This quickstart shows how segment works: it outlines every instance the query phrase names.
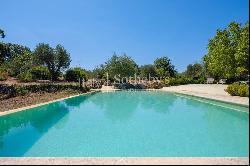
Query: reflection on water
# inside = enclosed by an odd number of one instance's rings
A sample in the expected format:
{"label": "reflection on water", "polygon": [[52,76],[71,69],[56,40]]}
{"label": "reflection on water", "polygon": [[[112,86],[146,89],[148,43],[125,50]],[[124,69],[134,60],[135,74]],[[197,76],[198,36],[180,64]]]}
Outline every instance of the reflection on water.
{"label": "reflection on water", "polygon": [[[102,110],[103,110],[105,115],[110,119],[116,121],[125,120],[129,120],[132,115],[133,117],[133,115],[139,106],[140,107],[146,111],[147,110],[152,110],[156,112],[162,113],[166,113],[171,109],[169,109],[174,103],[177,98],[177,97],[172,95],[170,96],[165,93],[157,92],[159,93],[148,93],[147,91],[143,91],[138,93],[137,91],[122,91],[124,92],[116,93],[110,92],[100,93],[99,95],[95,95],[91,96],[91,102],[92,102]],[[161,102],[164,101],[166,102]]]}
{"label": "reflection on water", "polygon": [[84,103],[84,101],[90,96],[86,95],[84,95],[82,96],[77,97],[66,99],[68,100],[64,100],[65,105],[70,108],[71,107],[73,109],[80,108],[80,105]]}
{"label": "reflection on water", "polygon": [[102,93],[98,95],[95,95],[91,96],[91,101],[102,110],[104,111],[104,115],[108,118],[115,121],[123,120],[127,120],[128,119],[132,116],[138,105],[138,99],[133,99],[135,98],[130,96],[134,94],[129,95],[129,93],[116,94],[111,92],[112,93],[106,92],[108,93]]}
{"label": "reflection on water", "polygon": [[[29,135],[28,141],[24,140],[20,140],[18,144],[13,143],[13,146],[10,147],[14,149],[18,148],[22,149],[23,151],[24,152],[34,144],[36,140],[40,137],[51,128],[55,124],[68,113],[68,110],[62,102],[57,102],[52,104],[32,109],[25,111],[19,112],[12,114],[0,117],[0,148],[3,149],[5,145],[3,140],[5,135],[6,135],[13,130],[18,129],[20,133],[21,132],[27,128],[31,128],[37,132],[32,136],[33,135]],[[0,156],[4,156],[7,154],[2,154],[2,152],[0,149]],[[15,139],[19,139],[21,138],[17,138]]]}

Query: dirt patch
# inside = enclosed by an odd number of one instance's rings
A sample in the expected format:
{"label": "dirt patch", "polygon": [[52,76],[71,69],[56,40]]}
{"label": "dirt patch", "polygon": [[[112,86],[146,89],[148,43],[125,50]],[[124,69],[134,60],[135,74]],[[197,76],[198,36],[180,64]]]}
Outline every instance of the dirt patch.
{"label": "dirt patch", "polygon": [[80,92],[74,91],[61,91],[63,92],[49,93],[30,93],[26,95],[23,96],[19,96],[3,100],[0,100],[0,112],[4,112],[10,110],[20,108],[29,106],[42,103],[47,102],[58,99],[63,98],[70,97],[68,96],[76,95],[80,94]]}

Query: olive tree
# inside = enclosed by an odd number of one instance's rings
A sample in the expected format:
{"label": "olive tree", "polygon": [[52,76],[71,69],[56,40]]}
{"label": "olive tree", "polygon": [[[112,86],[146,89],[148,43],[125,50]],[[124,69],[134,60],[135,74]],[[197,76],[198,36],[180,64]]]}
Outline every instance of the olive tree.
{"label": "olive tree", "polygon": [[41,43],[37,45],[34,51],[34,55],[36,60],[36,63],[43,65],[47,67],[50,73],[52,81],[57,80],[62,71],[63,71],[69,67],[71,61],[70,56],[70,55],[64,47],[60,45],[57,45],[56,48],[53,48],[48,45],[50,44],[47,44]]}
{"label": "olive tree", "polygon": [[156,69],[158,76],[163,77],[161,78],[171,77],[175,77],[177,72],[175,69],[174,65],[171,64],[171,60],[167,57],[160,57],[162,58],[158,58],[154,61],[154,65]]}
{"label": "olive tree", "polygon": [[115,53],[105,64],[105,71],[112,77],[118,76],[123,77],[127,77],[134,76],[137,72],[138,74],[138,66],[134,60],[130,57],[125,54],[121,56],[117,56]]}

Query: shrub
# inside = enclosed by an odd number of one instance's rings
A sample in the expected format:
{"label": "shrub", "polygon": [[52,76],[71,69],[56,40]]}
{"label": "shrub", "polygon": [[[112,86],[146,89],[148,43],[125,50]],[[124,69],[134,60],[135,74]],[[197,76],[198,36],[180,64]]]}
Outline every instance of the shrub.
{"label": "shrub", "polygon": [[230,95],[234,96],[249,97],[249,85],[243,84],[236,83],[229,85],[226,90]]}
{"label": "shrub", "polygon": [[8,73],[3,71],[0,71],[0,81],[4,81],[7,80],[8,76]]}
{"label": "shrub", "polygon": [[32,78],[38,80],[49,80],[51,77],[50,73],[47,67],[41,66],[35,66],[37,67],[33,67],[30,71],[32,75]]}
{"label": "shrub", "polygon": [[29,71],[25,71],[27,72],[24,72],[18,75],[18,79],[22,82],[29,82],[33,81],[32,73]]}
{"label": "shrub", "polygon": [[206,83],[206,78],[204,77],[200,77],[198,80],[198,84],[202,84]]}
{"label": "shrub", "polygon": [[179,77],[177,78],[167,78],[165,81],[165,85],[168,86],[172,86],[181,85],[192,84],[196,82],[191,78],[187,77]]}
{"label": "shrub", "polygon": [[74,82],[78,82],[80,78],[85,79],[83,80],[87,81],[87,77],[85,72],[84,69],[80,68],[72,68],[74,69],[70,69],[66,71],[65,78],[66,81]]}
{"label": "shrub", "polygon": [[206,80],[205,77],[201,77],[197,80],[192,79],[194,78],[184,76],[180,76],[176,78],[170,77],[172,78],[166,78],[165,81],[165,86],[175,86],[179,85],[194,84],[204,84]]}
{"label": "shrub", "polygon": [[244,97],[249,97],[249,86],[247,85],[240,85],[238,91],[239,96]]}

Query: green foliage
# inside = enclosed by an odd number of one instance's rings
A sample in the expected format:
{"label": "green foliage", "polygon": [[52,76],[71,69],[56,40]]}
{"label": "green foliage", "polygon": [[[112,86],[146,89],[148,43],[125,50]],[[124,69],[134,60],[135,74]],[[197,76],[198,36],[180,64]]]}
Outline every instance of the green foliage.
{"label": "green foliage", "polygon": [[67,70],[65,76],[65,80],[70,81],[77,82],[81,79],[85,79],[83,80],[87,81],[87,76],[85,70],[79,67],[78,67],[71,69]]}
{"label": "green foliage", "polygon": [[236,74],[237,72],[237,77],[239,77],[241,78],[246,76],[249,75],[249,22],[247,22],[246,26],[242,27],[241,32],[239,39],[239,42],[236,49],[235,58],[237,63]]}
{"label": "green foliage", "polygon": [[27,71],[23,72],[20,74],[18,76],[19,81],[24,82],[32,82],[33,80],[32,73],[30,71]]}
{"label": "green foliage", "polygon": [[215,77],[220,78],[228,78],[228,79],[240,77],[246,77],[249,73],[249,22],[244,26],[238,23],[232,22],[226,29],[222,30],[218,30],[215,37],[209,41],[208,48],[208,54],[204,56],[204,61],[206,68],[209,73]]}
{"label": "green foliage", "polygon": [[204,76],[204,69],[202,65],[198,63],[194,64],[190,64],[187,66],[187,70],[185,71],[185,75],[192,78],[199,78]]}
{"label": "green foliage", "polygon": [[140,76],[143,78],[148,78],[149,80],[149,77],[157,77],[157,73],[156,69],[154,65],[144,65],[142,66],[141,66],[139,70],[140,70]]}
{"label": "green foliage", "polygon": [[226,90],[230,95],[234,96],[249,97],[249,85],[245,84],[234,83],[234,84],[229,85]]}
{"label": "green foliage", "polygon": [[175,77],[177,72],[175,69],[175,67],[171,64],[171,60],[167,57],[161,57],[163,58],[158,58],[154,61],[154,65],[156,69],[158,76],[163,77],[161,78],[171,77]]}
{"label": "green foliage", "polygon": [[92,71],[91,76],[93,78],[101,79],[105,78],[105,66],[103,65],[101,65],[97,67]]}
{"label": "green foliage", "polygon": [[34,52],[35,58],[38,64],[41,65],[45,65],[48,69],[50,72],[52,79],[53,80],[57,80],[61,72],[69,67],[71,61],[70,58],[70,54],[67,52],[65,48],[60,45],[57,45],[55,49],[51,48],[48,44],[40,43],[42,44],[38,44]]}
{"label": "green foliage", "polygon": [[0,65],[5,62],[10,60],[17,56],[24,55],[25,52],[31,52],[29,48],[21,45],[16,44],[6,43],[0,42]]}
{"label": "green foliage", "polygon": [[206,83],[206,79],[203,75],[203,77],[201,77],[197,80],[197,84],[205,84]]}
{"label": "green foliage", "polygon": [[0,81],[4,81],[7,80],[8,76],[8,73],[4,71],[0,71]]}
{"label": "green foliage", "polygon": [[0,34],[1,38],[4,38],[5,36],[5,34],[3,30],[1,28],[0,30]]}
{"label": "green foliage", "polygon": [[176,86],[180,85],[195,84],[204,84],[206,81],[205,77],[201,77],[197,80],[196,80],[191,77],[183,76],[180,76],[176,77],[171,77],[165,78],[165,85],[168,86]]}
{"label": "green foliage", "polygon": [[110,78],[114,78],[116,76],[120,75],[121,79],[123,77],[127,77],[134,76],[137,72],[138,74],[138,66],[134,60],[130,57],[129,58],[126,54],[122,56],[118,56],[115,54],[114,54],[111,59],[108,60],[105,65],[105,72],[107,72],[109,74]]}
{"label": "green foliage", "polygon": [[17,96],[24,95],[28,93],[41,93],[45,92],[49,93],[53,93],[57,92],[70,90],[82,92],[86,92],[90,90],[88,87],[81,87],[76,85],[54,84],[48,84],[30,85],[21,86],[19,85],[4,85],[0,84],[0,94],[2,95],[6,95],[6,98],[9,98]]}
{"label": "green foliage", "polygon": [[26,51],[22,54],[14,56],[12,59],[10,59],[8,63],[6,63],[8,67],[8,69],[10,73],[12,76],[16,76],[30,69],[33,65],[33,54],[30,52]]}
{"label": "green foliage", "polygon": [[31,67],[30,71],[32,75],[32,78],[36,80],[49,80],[51,78],[48,68],[43,66],[36,66],[32,68]]}
{"label": "green foliage", "polygon": [[166,84],[169,86],[181,85],[192,84],[193,83],[193,79],[188,77],[180,77],[178,78],[168,78],[170,79],[166,80]]}

